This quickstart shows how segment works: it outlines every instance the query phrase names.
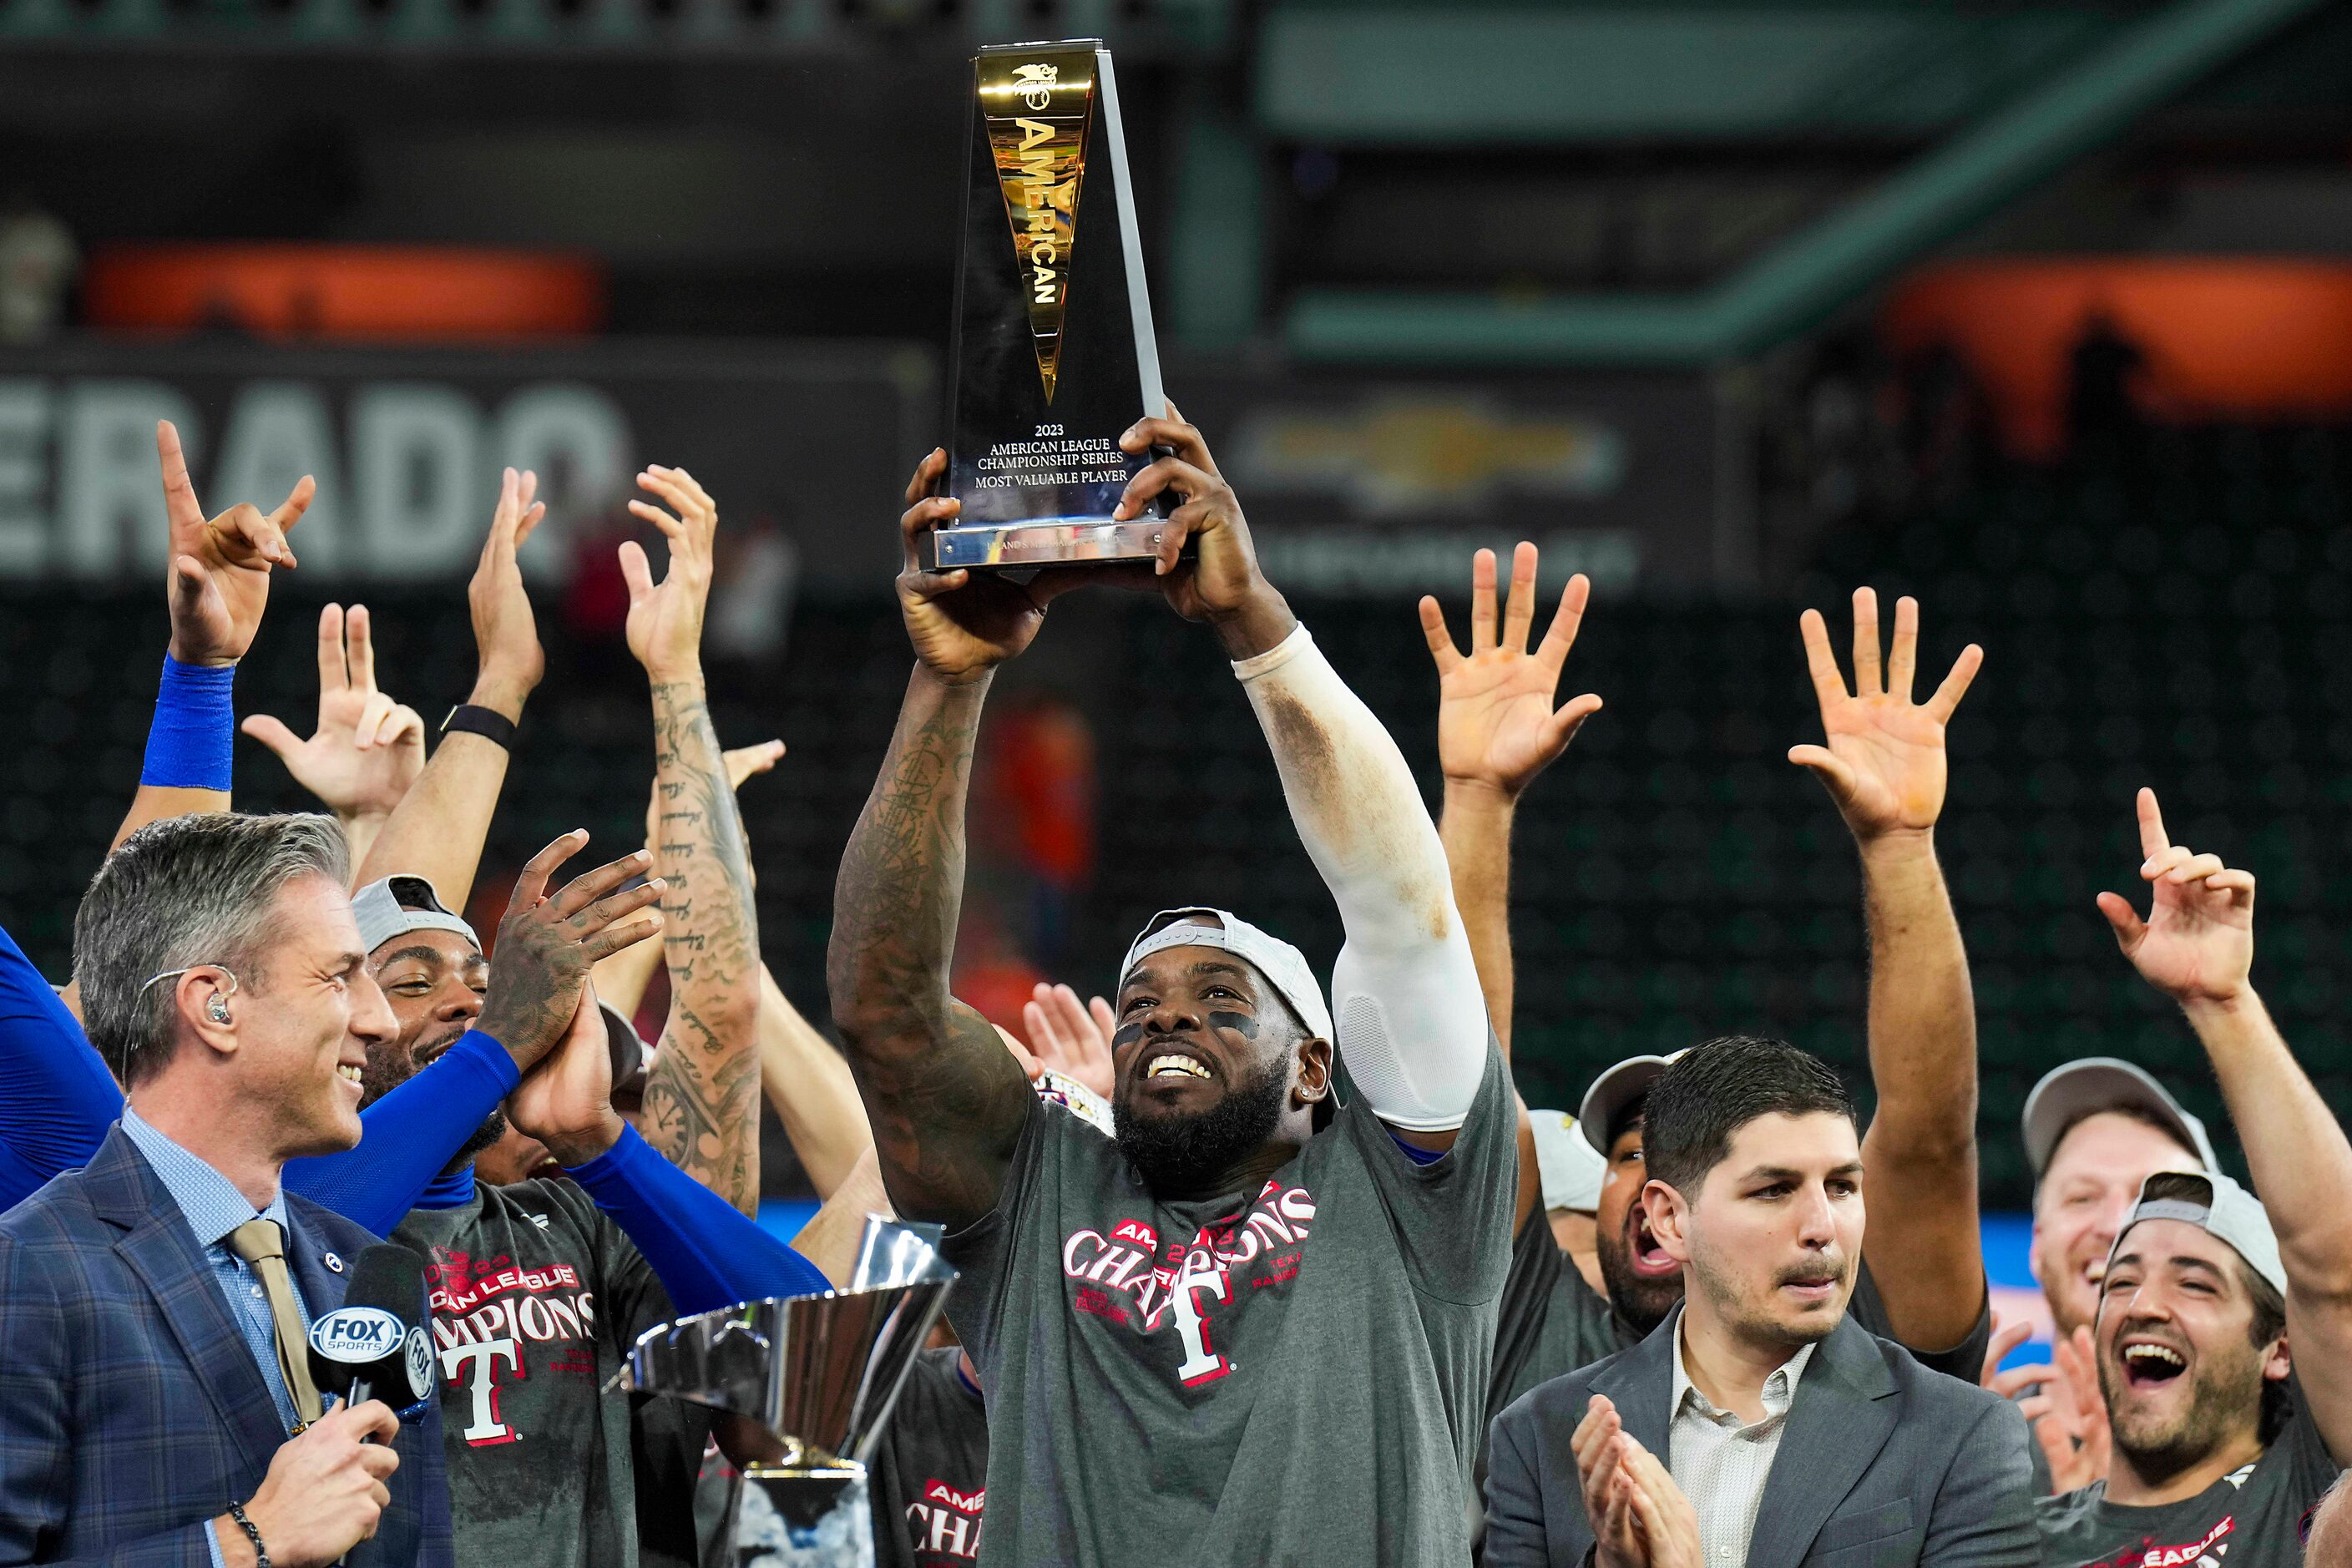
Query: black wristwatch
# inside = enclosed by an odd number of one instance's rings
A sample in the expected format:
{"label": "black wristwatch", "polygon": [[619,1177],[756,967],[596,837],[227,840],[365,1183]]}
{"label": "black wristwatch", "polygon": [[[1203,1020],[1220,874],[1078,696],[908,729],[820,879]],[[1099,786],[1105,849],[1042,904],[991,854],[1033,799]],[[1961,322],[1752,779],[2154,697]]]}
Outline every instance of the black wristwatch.
{"label": "black wristwatch", "polygon": [[467,703],[453,706],[440,728],[442,734],[459,731],[480,735],[511,751],[518,725],[503,715],[487,707]]}

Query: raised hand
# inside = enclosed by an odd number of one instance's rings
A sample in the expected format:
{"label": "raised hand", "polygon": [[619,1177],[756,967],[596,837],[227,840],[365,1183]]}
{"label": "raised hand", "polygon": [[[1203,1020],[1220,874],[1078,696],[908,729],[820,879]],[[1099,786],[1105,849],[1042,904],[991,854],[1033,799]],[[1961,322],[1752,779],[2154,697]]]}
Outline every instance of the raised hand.
{"label": "raised hand", "polygon": [[2053,1364],[2041,1369],[2040,1392],[2020,1401],[2020,1408],[2042,1449],[2052,1473],[2053,1495],[2074,1490],[2107,1478],[2111,1456],[2111,1436],[2104,1397],[2098,1383],[2091,1329],[2084,1325],[2053,1346]]}
{"label": "raised hand", "polygon": [[985,678],[995,666],[1019,655],[1034,640],[1051,600],[1088,575],[1075,567],[1043,572],[1024,584],[993,574],[976,574],[964,568],[935,573],[921,567],[920,536],[939,527],[950,525],[960,511],[960,500],[929,493],[947,466],[944,449],[935,448],[919,465],[906,489],[907,509],[901,517],[902,568],[895,584],[903,617],[919,662],[940,679],[961,686]]}
{"label": "raised hand", "polygon": [[1511,584],[1498,635],[1496,597],[1496,563],[1493,551],[1480,549],[1474,558],[1470,653],[1465,657],[1454,642],[1436,598],[1423,596],[1419,614],[1440,678],[1438,743],[1441,767],[1449,784],[1472,784],[1515,798],[1533,778],[1563,752],[1583,721],[1602,706],[1600,697],[1587,693],[1554,710],[1553,699],[1566,658],[1575,642],[1591,588],[1581,573],[1570,577],[1545,638],[1531,655],[1527,648],[1534,616],[1538,547],[1523,541],[1515,551]]}
{"label": "raised hand", "polygon": [[509,1121],[516,1130],[540,1142],[561,1165],[576,1169],[609,1150],[620,1135],[623,1121],[611,1106],[611,1057],[605,1026],[593,984],[583,984],[572,1016],[558,1046],[525,1076],[505,1104]]}
{"label": "raised hand", "polygon": [[1034,1080],[1041,1070],[1052,1069],[1076,1080],[1108,1101],[1113,1098],[1116,1078],[1109,1042],[1117,1023],[1109,1001],[1098,995],[1085,1003],[1069,985],[1040,984],[1035,986],[1032,1000],[1023,1005],[1029,1048],[1023,1064]]}
{"label": "raised hand", "polygon": [[1855,838],[1865,840],[1894,833],[1921,833],[1932,828],[1943,805],[1947,781],[1946,727],[1982,662],[1982,649],[1974,643],[1964,648],[1940,686],[1924,704],[1913,702],[1918,616],[1916,602],[1908,596],[1898,599],[1894,634],[1882,685],[1877,605],[1874,591],[1864,586],[1853,594],[1853,691],[1849,695],[1831,648],[1826,625],[1819,612],[1808,608],[1801,618],[1801,630],[1828,745],[1799,745],[1789,751],[1790,761],[1812,770],[1827,789]]}
{"label": "raised hand", "polygon": [[2168,841],[2153,790],[2142,787],[2136,799],[2144,861],[2139,873],[2153,888],[2151,912],[2144,922],[2125,898],[2113,892],[2100,892],[2096,901],[2114,931],[2121,951],[2147,983],[2179,1002],[2234,1000],[2247,989],[2253,948],[2252,931],[2256,880],[2250,872],[2225,868],[2218,855],[2198,854]]}
{"label": "raised hand", "polygon": [[780,740],[769,740],[750,746],[728,749],[722,758],[730,788],[738,790],[750,777],[770,772],[787,750],[785,743]]}
{"label": "raised hand", "polygon": [[551,898],[544,891],[555,869],[586,844],[588,834],[577,829],[560,837],[532,858],[519,876],[496,940],[478,1029],[498,1040],[526,1072],[560,1042],[575,1014],[594,961],[659,931],[663,917],[656,911],[635,915],[659,899],[667,884],[658,877],[629,889],[622,885],[648,868],[651,858],[642,849],[580,876]]}
{"label": "raised hand", "polygon": [[[1139,454],[1157,446],[1171,449],[1131,478],[1112,514],[1117,518],[1138,518],[1161,492],[1172,490],[1183,500],[1166,519],[1153,571],[1164,597],[1186,619],[1215,622],[1229,650],[1238,658],[1272,648],[1297,625],[1283,599],[1264,576],[1237,498],[1220,472],[1200,433],[1169,403],[1165,418],[1141,419],[1120,437],[1121,449]],[[1195,546],[1195,560],[1181,559],[1188,542]]]}
{"label": "raised hand", "polygon": [[644,548],[633,540],[620,545],[620,562],[631,599],[625,633],[630,648],[656,682],[700,679],[699,646],[712,572],[718,516],[716,503],[686,469],[650,466],[638,476],[639,486],[676,508],[676,514],[646,501],[631,499],[628,510],[662,531],[669,546],[668,568],[659,584],[655,584]]}
{"label": "raised hand", "polygon": [[240,503],[207,521],[194,492],[178,433],[168,420],[158,423],[157,442],[169,531],[171,656],[184,665],[225,666],[236,663],[249,648],[267,603],[270,573],[275,567],[298,565],[284,536],[298,522],[316,492],[315,480],[304,475],[276,510],[266,515],[251,503]]}
{"label": "raised hand", "polygon": [[536,472],[508,468],[503,471],[499,499],[467,594],[478,652],[478,680],[470,700],[519,721],[525,701],[544,675],[544,654],[537,635],[533,610],[518,564],[518,551],[546,515],[546,506],[536,500]]}
{"label": "raised hand", "polygon": [[250,715],[239,728],[273,752],[297,781],[344,821],[385,817],[405,795],[425,765],[424,725],[420,714],[376,689],[369,614],[364,606],[343,607],[331,603],[322,609],[318,628],[319,702],[314,732],[308,740],[299,739],[280,720],[266,715]]}

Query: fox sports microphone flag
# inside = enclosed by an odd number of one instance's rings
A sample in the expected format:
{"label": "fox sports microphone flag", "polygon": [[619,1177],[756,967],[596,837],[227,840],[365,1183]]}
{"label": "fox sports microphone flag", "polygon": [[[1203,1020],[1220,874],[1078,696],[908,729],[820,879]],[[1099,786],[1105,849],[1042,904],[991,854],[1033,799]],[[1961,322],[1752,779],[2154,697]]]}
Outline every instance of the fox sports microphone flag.
{"label": "fox sports microphone flag", "polygon": [[430,1399],[435,1390],[433,1359],[427,1339],[418,1321],[424,1298],[423,1259],[405,1246],[388,1243],[372,1246],[360,1254],[343,1305],[315,1319],[310,1331],[310,1362],[314,1383],[322,1393],[338,1394],[347,1404],[379,1398],[403,1411]]}

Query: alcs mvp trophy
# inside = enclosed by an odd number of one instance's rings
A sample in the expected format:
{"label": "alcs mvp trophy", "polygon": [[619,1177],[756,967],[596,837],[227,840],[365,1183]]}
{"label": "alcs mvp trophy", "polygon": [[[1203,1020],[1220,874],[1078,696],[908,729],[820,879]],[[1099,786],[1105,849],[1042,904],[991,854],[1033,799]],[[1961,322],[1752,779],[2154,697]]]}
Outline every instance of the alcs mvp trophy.
{"label": "alcs mvp trophy", "polygon": [[945,492],[962,502],[959,518],[929,535],[931,569],[1017,567],[1148,558],[1156,552],[1160,521],[1151,515],[1113,521],[1112,510],[1129,478],[1150,459],[1123,453],[1117,440],[1139,417],[1165,412],[1111,57],[1097,40],[986,47],[974,58],[974,100],[950,371],[952,407]]}
{"label": "alcs mvp trophy", "polygon": [[688,1400],[721,1413],[730,1428],[720,1436],[730,1453],[744,1460],[720,1560],[794,1568],[872,1568],[876,1561],[866,1463],[956,1274],[937,1254],[940,1226],[909,1225],[869,1215],[850,1288],[817,1295],[755,1301],[708,1311],[649,1330],[637,1340],[610,1387]]}

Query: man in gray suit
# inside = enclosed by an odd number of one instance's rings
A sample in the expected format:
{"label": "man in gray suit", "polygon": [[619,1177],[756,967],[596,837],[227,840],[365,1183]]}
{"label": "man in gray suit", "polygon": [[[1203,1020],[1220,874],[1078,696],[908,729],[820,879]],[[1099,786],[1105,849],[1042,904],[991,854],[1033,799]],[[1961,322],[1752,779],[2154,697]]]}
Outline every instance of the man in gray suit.
{"label": "man in gray suit", "polygon": [[1816,1058],[1778,1041],[1733,1037],[1694,1048],[1664,1072],[1650,1091],[1645,1131],[1648,1183],[1642,1196],[1652,1233],[1684,1268],[1685,1305],[1637,1346],[1533,1390],[1492,1424],[1486,1563],[1491,1568],[1594,1562],[1601,1568],[1777,1568],[1920,1563],[2026,1568],[2039,1562],[2023,1419],[2007,1400],[1921,1367],[1907,1352],[1845,1320],[1864,1237],[1863,1166],[1853,1107],[1838,1078]]}

